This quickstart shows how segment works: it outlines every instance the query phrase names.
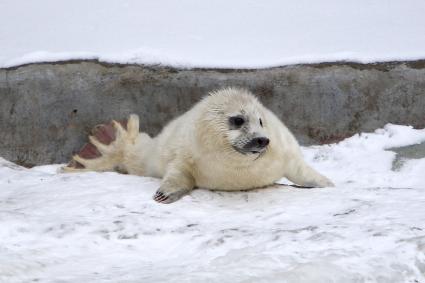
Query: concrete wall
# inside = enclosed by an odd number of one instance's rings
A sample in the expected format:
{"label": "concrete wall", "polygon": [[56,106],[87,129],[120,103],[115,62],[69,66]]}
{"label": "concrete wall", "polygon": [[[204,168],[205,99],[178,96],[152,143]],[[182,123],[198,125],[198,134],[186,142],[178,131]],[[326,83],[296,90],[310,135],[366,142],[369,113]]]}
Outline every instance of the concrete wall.
{"label": "concrete wall", "polygon": [[86,136],[92,126],[113,118],[118,119],[125,118],[130,112],[141,115],[141,130],[156,135],[167,121],[188,109],[208,91],[225,86],[239,86],[249,88],[258,95],[265,105],[272,109],[287,125],[303,144],[334,142],[358,132],[371,131],[388,123],[410,124],[416,127],[425,127],[425,61],[380,63],[376,64],[332,63],[312,65],[300,65],[258,70],[228,70],[206,69],[179,70],[170,68],[107,64],[91,61],[71,61],[55,63],[34,64],[0,70],[0,156],[15,162],[26,165],[66,162],[73,151],[77,150],[86,141]]}

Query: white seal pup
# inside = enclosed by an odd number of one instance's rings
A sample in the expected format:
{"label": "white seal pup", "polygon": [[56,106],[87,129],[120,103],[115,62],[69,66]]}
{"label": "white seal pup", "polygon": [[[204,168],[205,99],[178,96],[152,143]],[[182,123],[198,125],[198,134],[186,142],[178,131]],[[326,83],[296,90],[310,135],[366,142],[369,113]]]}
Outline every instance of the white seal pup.
{"label": "white seal pup", "polygon": [[155,200],[162,203],[172,203],[197,187],[215,190],[235,191],[265,187],[285,177],[297,185],[308,187],[324,187],[333,186],[332,182],[305,163],[297,141],[284,124],[269,110],[263,106],[253,94],[246,90],[237,88],[227,88],[211,92],[188,111],[168,124],[157,137],[151,138],[147,133],[139,133],[139,119],[137,115],[131,115],[126,123],[119,123],[113,120],[111,124],[100,125],[94,128],[90,141],[63,170],[67,172],[84,171],[116,171],[139,175],[163,178],[161,186],[154,196]]}

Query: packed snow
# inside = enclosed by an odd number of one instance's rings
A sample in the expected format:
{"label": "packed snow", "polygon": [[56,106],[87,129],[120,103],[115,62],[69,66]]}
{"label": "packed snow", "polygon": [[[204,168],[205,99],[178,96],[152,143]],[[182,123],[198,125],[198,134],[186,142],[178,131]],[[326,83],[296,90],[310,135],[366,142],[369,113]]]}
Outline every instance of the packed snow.
{"label": "packed snow", "polygon": [[[390,124],[372,133],[357,135],[336,144],[302,148],[305,158],[312,166],[332,179],[336,184],[336,188],[302,189],[282,185],[246,192],[216,192],[199,189],[175,203],[167,205],[155,203],[151,197],[161,183],[158,179],[112,173],[93,173],[65,174],[55,173],[60,165],[49,165],[26,169],[0,158],[0,282],[227,282],[231,283],[246,282],[425,282],[425,152],[414,159],[407,159],[396,155],[392,148],[425,143],[425,130]],[[404,161],[395,170],[393,163],[400,158]]]}
{"label": "packed snow", "polygon": [[275,0],[269,1],[247,0],[223,0],[209,1],[187,0],[176,1],[172,0],[95,0],[91,1],[79,0],[68,1],[46,0],[31,1],[1,0],[0,5],[0,67],[9,67],[27,63],[77,59],[96,59],[106,62],[170,65],[180,67],[251,68],[277,66],[289,64],[347,60],[366,63],[380,61],[425,59],[425,0],[384,0],[380,1],[362,0]]}

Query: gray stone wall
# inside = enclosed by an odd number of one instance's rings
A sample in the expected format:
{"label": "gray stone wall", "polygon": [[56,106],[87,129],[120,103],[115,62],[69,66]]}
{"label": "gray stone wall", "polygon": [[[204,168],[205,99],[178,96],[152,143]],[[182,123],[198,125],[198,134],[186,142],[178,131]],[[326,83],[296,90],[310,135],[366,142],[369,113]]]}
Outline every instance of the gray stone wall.
{"label": "gray stone wall", "polygon": [[91,61],[70,61],[54,63],[33,64],[0,70],[0,156],[15,162],[26,165],[66,162],[72,153],[82,146],[91,127],[111,119],[122,119],[132,112],[141,116],[141,129],[154,136],[171,119],[187,110],[208,91],[227,86],[245,87],[257,94],[262,102],[281,118],[303,144],[335,142],[358,132],[371,131],[388,123],[407,124],[417,127],[425,127],[425,61],[379,63],[375,64],[333,63],[310,65],[299,65],[257,70],[194,69],[185,70],[162,67],[108,64]]}

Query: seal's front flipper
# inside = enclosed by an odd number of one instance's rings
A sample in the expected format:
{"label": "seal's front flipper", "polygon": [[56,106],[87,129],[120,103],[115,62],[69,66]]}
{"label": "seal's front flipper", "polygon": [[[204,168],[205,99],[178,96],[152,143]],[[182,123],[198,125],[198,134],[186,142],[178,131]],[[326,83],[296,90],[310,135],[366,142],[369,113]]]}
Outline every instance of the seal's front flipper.
{"label": "seal's front flipper", "polygon": [[301,162],[292,168],[286,173],[285,177],[292,182],[301,187],[310,188],[334,187],[333,182],[326,177],[322,175],[305,163]]}
{"label": "seal's front flipper", "polygon": [[161,203],[170,203],[174,202],[178,200],[185,195],[191,192],[195,185],[195,181],[189,170],[188,165],[181,161],[176,160],[168,166],[167,170],[160,187],[153,197],[154,200]]}

